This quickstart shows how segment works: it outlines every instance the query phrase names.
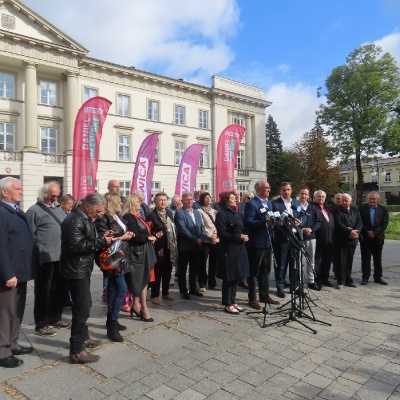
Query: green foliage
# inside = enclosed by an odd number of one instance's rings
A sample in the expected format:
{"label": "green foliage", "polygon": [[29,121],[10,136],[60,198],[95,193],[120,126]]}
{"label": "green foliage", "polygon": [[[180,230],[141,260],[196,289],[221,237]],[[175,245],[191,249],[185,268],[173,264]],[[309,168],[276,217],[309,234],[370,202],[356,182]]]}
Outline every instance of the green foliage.
{"label": "green foliage", "polygon": [[[400,205],[386,205],[386,206],[387,208],[389,213],[392,212],[400,212]],[[386,204],[380,203],[383,205],[384,205]]]}
{"label": "green foliage", "polygon": [[399,145],[400,129],[396,112],[400,95],[400,78],[399,69],[393,56],[388,53],[383,53],[381,48],[373,44],[367,44],[353,51],[346,59],[346,64],[336,67],[325,82],[327,103],[326,105],[321,104],[318,114],[319,121],[329,127],[326,134],[330,136],[338,154],[343,160],[347,160],[350,156],[355,156],[357,174],[358,178],[357,187],[357,203],[360,204],[362,200],[362,180],[361,157],[379,151],[398,151]]}
{"label": "green foliage", "polygon": [[400,205],[400,197],[396,195],[392,194],[393,195],[388,196],[386,200],[386,204],[389,205]]}
{"label": "green foliage", "polygon": [[389,222],[386,232],[385,230],[385,235],[386,239],[396,240],[400,240],[400,215],[390,215],[389,218]]}
{"label": "green foliage", "polygon": [[270,183],[271,191],[272,196],[279,193],[280,183],[285,180],[284,173],[285,169],[284,164],[284,159],[282,146],[282,142],[280,138],[280,132],[276,124],[271,115],[269,115],[265,126],[266,130],[266,148],[267,166],[267,170],[268,182]]}

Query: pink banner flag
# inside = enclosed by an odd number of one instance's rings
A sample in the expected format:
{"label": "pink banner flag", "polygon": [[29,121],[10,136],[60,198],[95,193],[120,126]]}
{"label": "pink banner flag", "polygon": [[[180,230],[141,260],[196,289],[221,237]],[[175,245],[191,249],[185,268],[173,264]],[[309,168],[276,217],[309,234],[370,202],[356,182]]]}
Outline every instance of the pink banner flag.
{"label": "pink banner flag", "polygon": [[135,164],[130,193],[136,190],[141,190],[144,194],[144,202],[149,206],[151,202],[151,191],[154,169],[155,156],[158,140],[158,134],[154,133],[145,138],[140,147]]}
{"label": "pink banner flag", "polygon": [[216,199],[221,192],[233,190],[234,188],[234,169],[240,144],[245,132],[245,128],[239,125],[233,124],[225,128],[221,134],[218,141],[216,160]]}
{"label": "pink banner flag", "polygon": [[72,186],[72,194],[76,199],[80,199],[91,193],[95,192],[97,170],[98,164],[99,147],[102,135],[102,130],[111,102],[105,98],[96,96],[88,100],[83,104],[78,112],[75,122],[74,131],[73,153]]}
{"label": "pink banner flag", "polygon": [[189,146],[183,155],[178,172],[176,185],[175,194],[181,196],[183,192],[191,192],[193,193],[196,183],[197,174],[199,167],[200,156],[204,146],[200,144],[194,144]]}

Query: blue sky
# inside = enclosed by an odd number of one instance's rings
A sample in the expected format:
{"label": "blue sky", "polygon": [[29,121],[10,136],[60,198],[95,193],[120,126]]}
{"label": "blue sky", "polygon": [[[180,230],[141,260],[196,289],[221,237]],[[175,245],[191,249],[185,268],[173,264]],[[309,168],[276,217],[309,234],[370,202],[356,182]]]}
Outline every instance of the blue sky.
{"label": "blue sky", "polygon": [[345,63],[346,57],[351,51],[365,43],[376,43],[393,54],[400,66],[400,0],[282,0],[121,0],[111,3],[107,0],[70,0],[63,2],[51,0],[24,0],[25,4],[89,49],[90,56],[206,85],[210,85],[210,77],[215,74],[263,88],[268,100],[274,102],[265,112],[273,116],[279,127],[284,146],[290,146],[314,125],[315,113],[321,100],[316,97],[316,87],[322,86],[334,67]]}

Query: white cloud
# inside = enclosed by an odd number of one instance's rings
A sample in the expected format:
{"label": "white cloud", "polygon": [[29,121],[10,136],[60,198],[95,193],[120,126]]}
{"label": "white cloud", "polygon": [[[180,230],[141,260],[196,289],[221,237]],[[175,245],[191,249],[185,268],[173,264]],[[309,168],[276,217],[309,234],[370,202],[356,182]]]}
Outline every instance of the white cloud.
{"label": "white cloud", "polygon": [[290,147],[294,142],[299,140],[302,134],[308,131],[314,127],[316,116],[315,112],[319,109],[319,105],[323,99],[316,97],[316,88],[302,83],[298,83],[294,86],[289,86],[285,83],[281,82],[273,85],[266,93],[266,99],[274,103],[266,109],[266,115],[271,114],[277,124],[281,134],[281,139],[284,147]]}
{"label": "white cloud", "polygon": [[106,0],[98,0],[94,2],[71,0],[64,3],[52,0],[24,0],[27,5],[32,8],[66,33],[89,49],[89,56],[180,78],[189,77],[199,77],[205,75],[209,77],[226,69],[234,58],[233,53],[226,43],[227,39],[236,33],[239,21],[239,10],[236,0],[187,0],[183,2],[179,0],[119,0],[115,5]]}
{"label": "white cloud", "polygon": [[375,44],[381,46],[384,52],[389,52],[395,58],[398,65],[400,66],[400,32],[394,32],[374,42]]}

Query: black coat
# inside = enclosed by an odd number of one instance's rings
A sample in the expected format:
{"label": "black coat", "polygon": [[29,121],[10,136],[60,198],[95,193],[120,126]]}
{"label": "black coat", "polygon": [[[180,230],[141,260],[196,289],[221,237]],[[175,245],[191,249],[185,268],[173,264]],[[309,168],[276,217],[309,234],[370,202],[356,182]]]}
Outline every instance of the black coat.
{"label": "black coat", "polygon": [[[147,220],[151,228],[151,233],[154,235],[162,230],[163,235],[155,241],[154,245],[156,253],[161,249],[165,250],[168,249],[168,243],[167,228],[159,216],[156,209],[155,209],[147,215]],[[167,217],[171,219],[172,223],[174,223],[174,219],[173,214],[170,209],[166,209]]]}
{"label": "black coat", "polygon": [[39,259],[38,251],[33,234],[29,227],[28,222],[23,212],[18,212],[13,208],[0,200],[0,285],[2,285],[7,281],[16,275],[18,282],[26,282],[35,278]]}
{"label": "black coat", "polygon": [[217,277],[226,281],[232,281],[246,279],[249,275],[249,269],[248,258],[245,244],[241,239],[241,235],[244,230],[244,225],[243,220],[235,210],[224,206],[219,211],[216,217],[216,225],[218,236],[220,240],[218,248],[218,260]]}
{"label": "black coat", "polygon": [[349,238],[349,235],[352,230],[356,230],[361,231],[362,225],[360,214],[357,207],[351,206],[348,214],[343,207],[339,206],[334,209],[333,213],[335,222],[334,235],[334,244],[341,246],[357,246],[358,242],[358,238],[352,239]]}
{"label": "black coat", "polygon": [[61,238],[62,244],[60,264],[61,274],[65,279],[82,279],[90,277],[93,267],[95,252],[106,246],[106,241],[103,236],[99,237],[93,221],[83,212],[78,207],[68,215],[61,225]]}
{"label": "black coat", "polygon": [[[388,225],[389,221],[389,215],[386,207],[382,206],[378,204],[376,210],[374,224],[371,223],[369,205],[364,203],[363,205],[359,206],[359,210],[363,226],[362,225],[361,233],[363,240],[377,240],[379,244],[383,244],[385,237],[385,231]],[[375,235],[375,238],[370,239],[366,231],[373,231]]]}
{"label": "black coat", "polygon": [[321,226],[315,233],[317,246],[320,245],[324,245],[333,244],[333,235],[335,223],[334,225],[334,219],[333,215],[329,209],[325,207],[327,213],[329,217],[329,223],[326,219],[322,213],[319,206],[314,204],[315,208],[319,214],[321,222]]}

